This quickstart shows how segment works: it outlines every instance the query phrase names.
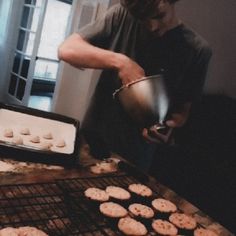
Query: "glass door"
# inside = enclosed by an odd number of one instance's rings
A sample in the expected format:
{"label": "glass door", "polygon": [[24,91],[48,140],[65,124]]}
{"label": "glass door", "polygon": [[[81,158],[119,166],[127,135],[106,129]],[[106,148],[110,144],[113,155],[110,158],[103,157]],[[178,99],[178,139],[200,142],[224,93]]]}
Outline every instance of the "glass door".
{"label": "glass door", "polygon": [[18,31],[18,36],[16,48],[14,49],[14,53],[13,64],[10,73],[9,83],[8,90],[8,100],[11,103],[21,105],[27,105],[31,89],[36,59],[40,37],[41,35],[43,22],[48,0],[24,0],[23,10]]}
{"label": "glass door", "polygon": [[31,95],[52,96],[56,82],[58,69],[59,65],[59,61],[57,53],[59,45],[63,42],[66,34],[69,19],[72,5],[72,1],[58,0],[50,0],[48,2],[43,24],[41,36],[37,53],[36,62],[33,77],[33,83],[31,91]]}

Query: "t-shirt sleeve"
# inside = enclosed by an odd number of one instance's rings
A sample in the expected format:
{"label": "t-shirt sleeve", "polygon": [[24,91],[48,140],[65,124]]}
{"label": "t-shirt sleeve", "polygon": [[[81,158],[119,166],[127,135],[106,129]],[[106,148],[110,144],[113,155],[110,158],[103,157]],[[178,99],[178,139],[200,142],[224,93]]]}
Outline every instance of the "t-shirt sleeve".
{"label": "t-shirt sleeve", "polygon": [[119,17],[121,9],[121,6],[118,4],[110,8],[104,16],[89,24],[82,28],[77,31],[80,35],[82,37],[87,41],[95,46],[97,46],[103,48],[109,48],[112,37],[115,31],[116,31],[117,25],[119,22]]}

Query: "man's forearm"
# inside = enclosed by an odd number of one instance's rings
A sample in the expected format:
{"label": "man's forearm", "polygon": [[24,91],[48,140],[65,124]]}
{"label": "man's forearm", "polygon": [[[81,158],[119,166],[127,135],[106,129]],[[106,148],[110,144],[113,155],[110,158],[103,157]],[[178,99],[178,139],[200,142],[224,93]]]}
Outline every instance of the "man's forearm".
{"label": "man's forearm", "polygon": [[107,50],[102,49],[94,46],[85,41],[78,33],[74,33],[65,40],[60,46],[58,50],[58,55],[59,59],[64,61],[78,68],[85,68],[108,69],[114,69],[118,70],[120,66],[121,57],[125,55],[123,55]]}
{"label": "man's forearm", "polygon": [[77,68],[83,68],[106,69],[113,69],[118,72],[118,76],[121,80],[124,85],[135,80],[142,78],[145,74],[144,70],[135,62],[124,54],[118,53],[93,46],[86,41],[78,34],[74,33],[65,40],[60,46],[58,50],[58,55],[59,59],[64,61],[68,63]]}

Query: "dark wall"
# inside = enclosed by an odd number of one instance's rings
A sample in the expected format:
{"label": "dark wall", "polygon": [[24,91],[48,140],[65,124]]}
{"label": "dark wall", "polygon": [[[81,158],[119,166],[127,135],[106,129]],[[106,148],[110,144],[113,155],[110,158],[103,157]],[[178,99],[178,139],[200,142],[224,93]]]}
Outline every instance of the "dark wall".
{"label": "dark wall", "polygon": [[180,0],[177,4],[177,9],[180,17],[186,23],[202,35],[210,44],[213,50],[213,55],[209,70],[209,74],[206,82],[205,91],[207,93],[213,93],[222,94],[236,98],[236,65],[235,67],[236,59],[236,29],[235,25],[236,19],[236,0],[203,0],[199,1],[193,0]]}

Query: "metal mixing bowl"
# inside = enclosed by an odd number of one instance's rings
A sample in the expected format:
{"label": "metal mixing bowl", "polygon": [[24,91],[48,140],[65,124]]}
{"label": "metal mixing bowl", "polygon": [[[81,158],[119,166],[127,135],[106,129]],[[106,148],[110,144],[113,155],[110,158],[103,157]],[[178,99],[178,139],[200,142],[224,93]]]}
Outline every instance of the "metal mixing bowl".
{"label": "metal mixing bowl", "polygon": [[119,89],[114,92],[113,96],[120,101],[124,109],[129,115],[133,120],[143,127],[149,127],[157,123],[163,124],[168,110],[169,104],[169,100],[167,90],[164,82],[164,78],[162,74],[157,74],[159,75],[148,76],[130,83],[123,86]]}

